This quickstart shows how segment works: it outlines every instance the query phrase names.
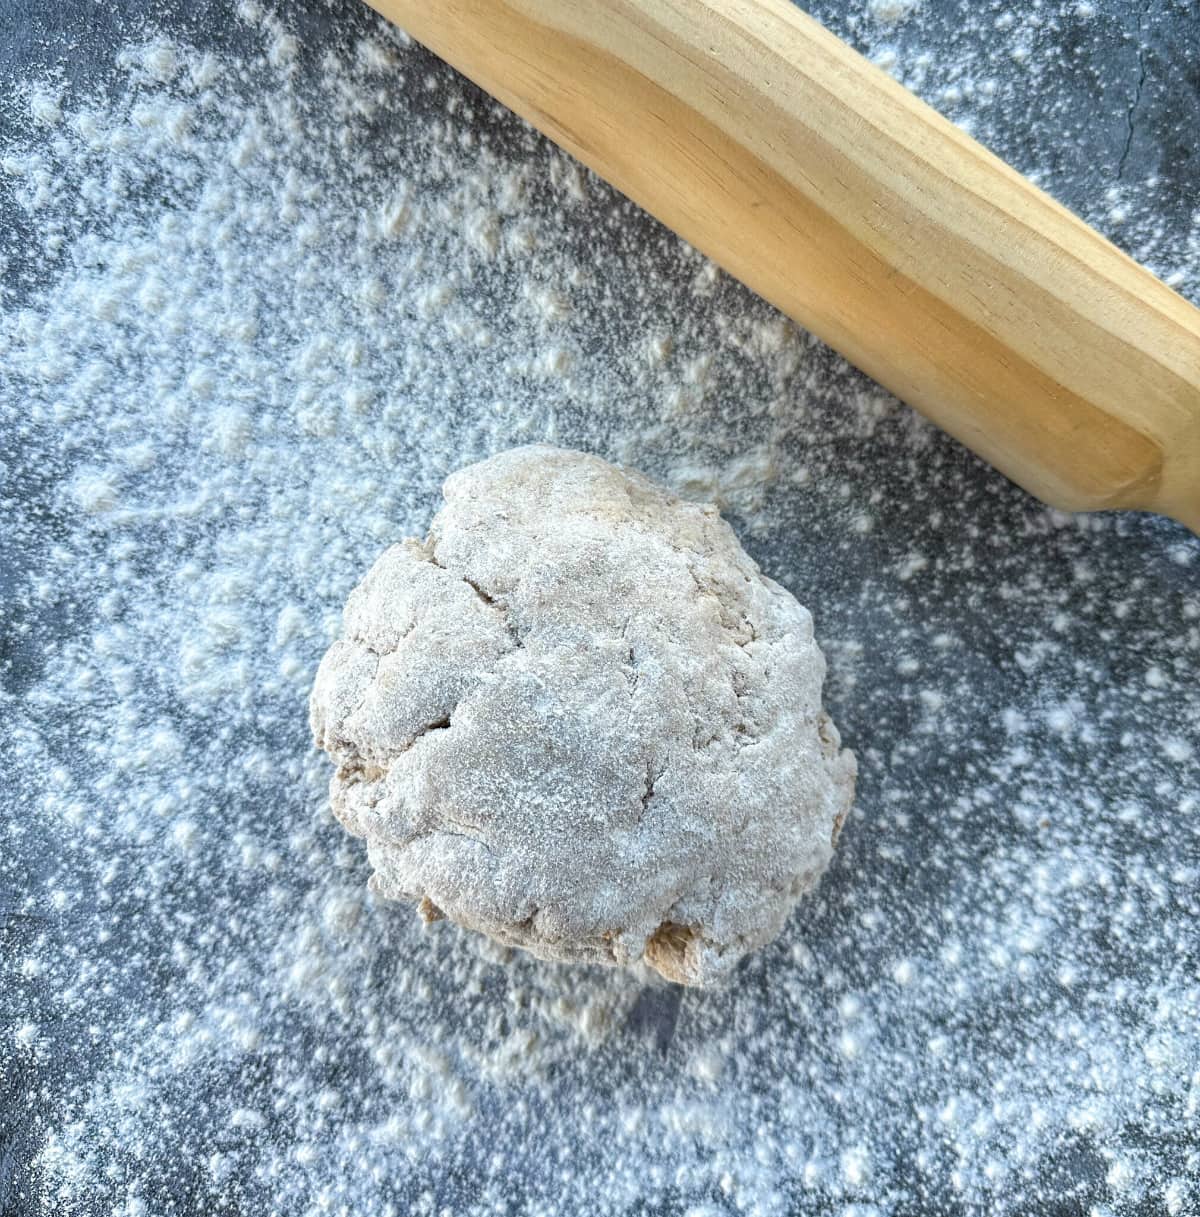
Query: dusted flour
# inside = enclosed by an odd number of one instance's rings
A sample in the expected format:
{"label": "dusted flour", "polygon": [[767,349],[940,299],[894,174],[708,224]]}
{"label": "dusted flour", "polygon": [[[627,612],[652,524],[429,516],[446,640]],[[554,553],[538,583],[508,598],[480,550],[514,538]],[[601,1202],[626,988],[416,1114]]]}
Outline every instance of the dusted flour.
{"label": "dusted flour", "polygon": [[[89,88],[52,77],[10,91],[0,160],[6,290],[0,314],[0,774],[0,1208],[51,1214],[759,1213],[1191,1213],[1199,1203],[1200,543],[1176,525],[1142,516],[1071,518],[1043,509],[874,387],[364,9],[245,5],[220,53],[142,31],[128,36],[108,78]],[[559,968],[491,948],[365,895],[366,861],[328,813],[325,762],[310,748],[305,700],[350,588],[384,546],[424,530],[447,473],[504,448],[538,439],[592,451],[723,507],[762,568],[813,610],[830,663],[826,702],[860,761],[859,800],[816,898],[718,994],[648,987],[608,969]],[[1061,165],[1072,116],[1038,106],[1113,15],[1103,4],[969,10],[949,59],[926,53],[930,0],[892,26],[851,5],[843,32],[977,132],[1035,129],[1026,169]],[[1116,156],[1089,213],[1196,298],[1196,227],[1165,221],[1162,185],[1117,177]]]}

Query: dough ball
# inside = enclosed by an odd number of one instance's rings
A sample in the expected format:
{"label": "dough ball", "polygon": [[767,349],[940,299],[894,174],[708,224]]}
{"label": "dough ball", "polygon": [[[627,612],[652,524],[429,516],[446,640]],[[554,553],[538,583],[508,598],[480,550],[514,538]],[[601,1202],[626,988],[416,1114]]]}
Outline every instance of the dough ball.
{"label": "dough ball", "polygon": [[367,841],[374,890],[388,898],[416,901],[427,920],[442,917],[547,959],[627,965],[642,960],[671,980],[696,986],[720,982],[747,953],[775,937],[798,897],[818,883],[851,802],[856,766],[820,702],[825,665],[806,608],[760,572],[713,507],[684,501],[641,476],[582,453],[538,445],[514,449],[452,475],[426,541],[407,540],[386,550],[347,601],[343,636],[323,658],[310,702],[315,741],[338,763],[331,785],[332,807],[344,826]]}

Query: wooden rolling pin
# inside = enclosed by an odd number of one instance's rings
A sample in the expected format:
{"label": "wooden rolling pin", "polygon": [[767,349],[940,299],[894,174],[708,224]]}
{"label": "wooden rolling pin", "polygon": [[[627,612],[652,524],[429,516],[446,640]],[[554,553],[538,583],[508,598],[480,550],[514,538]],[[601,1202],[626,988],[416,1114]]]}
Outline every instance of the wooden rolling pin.
{"label": "wooden rolling pin", "polygon": [[786,0],[371,0],[376,7],[730,272],[1031,492],[1063,509],[1137,508],[1164,512],[1200,533],[1200,311]]}

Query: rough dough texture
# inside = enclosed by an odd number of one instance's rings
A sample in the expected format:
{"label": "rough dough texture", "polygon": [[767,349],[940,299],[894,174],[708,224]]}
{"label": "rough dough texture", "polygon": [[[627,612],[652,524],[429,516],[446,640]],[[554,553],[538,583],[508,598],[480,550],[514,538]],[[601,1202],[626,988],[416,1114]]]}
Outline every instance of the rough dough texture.
{"label": "rough dough texture", "polygon": [[745,954],[775,937],[798,897],[819,881],[851,803],[856,765],[820,704],[825,665],[806,609],[758,569],[713,507],[682,501],[644,478],[585,454],[538,445],[511,450],[451,476],[427,541],[407,540],[386,550],[347,601],[343,638],[332,645],[319,668],[309,708],[316,742],[338,762],[331,788],[333,809],[346,828],[367,840],[374,889],[385,897],[417,901],[426,919],[444,917],[547,959],[626,964],[642,959],[670,980],[699,986],[723,980]]}

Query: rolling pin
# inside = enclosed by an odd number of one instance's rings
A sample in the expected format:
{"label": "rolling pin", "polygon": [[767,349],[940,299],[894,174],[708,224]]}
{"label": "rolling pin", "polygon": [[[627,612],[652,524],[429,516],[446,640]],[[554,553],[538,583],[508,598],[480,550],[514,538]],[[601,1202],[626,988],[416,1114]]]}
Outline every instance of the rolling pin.
{"label": "rolling pin", "polygon": [[786,0],[371,0],[375,7],[755,291],[1032,493],[1063,510],[1130,508],[1163,512],[1200,534],[1200,312],[1153,275]]}

